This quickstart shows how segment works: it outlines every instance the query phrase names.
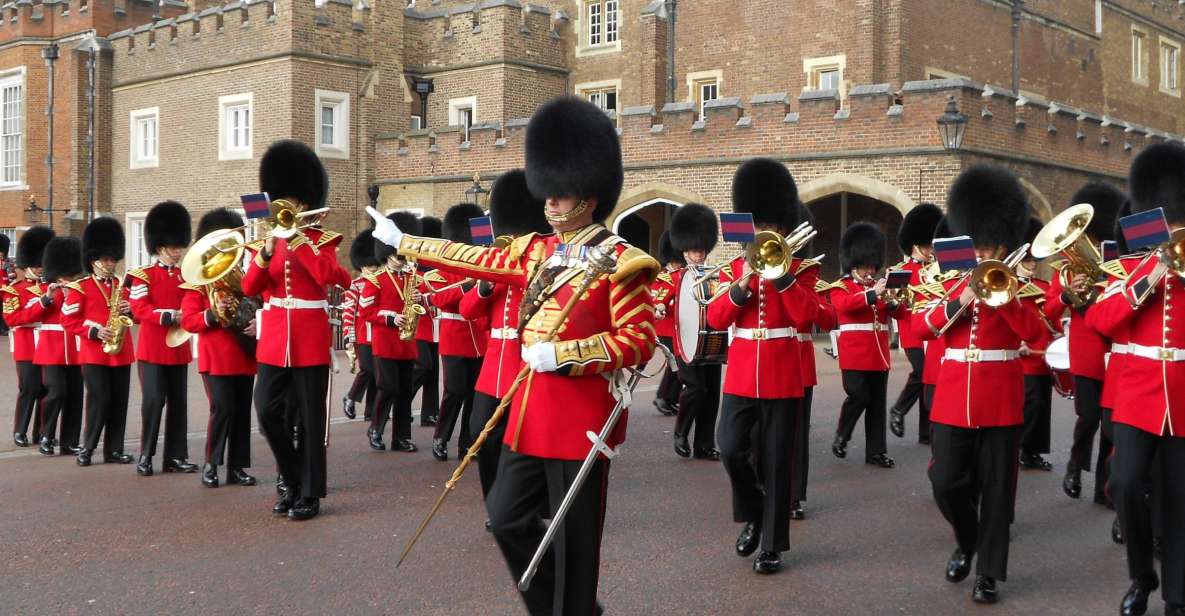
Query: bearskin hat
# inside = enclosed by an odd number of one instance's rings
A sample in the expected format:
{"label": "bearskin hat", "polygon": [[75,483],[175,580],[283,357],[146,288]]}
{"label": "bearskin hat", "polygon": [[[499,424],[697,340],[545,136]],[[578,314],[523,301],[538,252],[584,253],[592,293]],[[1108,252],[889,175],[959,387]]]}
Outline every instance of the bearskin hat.
{"label": "bearskin hat", "polygon": [[677,209],[671,220],[669,232],[672,245],[680,254],[690,250],[700,250],[709,252],[716,247],[719,231],[719,225],[717,215],[712,209],[705,205],[697,203],[689,203]]}
{"label": "bearskin hat", "polygon": [[205,213],[199,220],[197,234],[198,238],[204,237],[214,231],[224,229],[238,229],[244,225],[244,220],[238,213],[226,208],[218,208]]}
{"label": "bearskin hat", "polygon": [[1094,212],[1092,219],[1086,230],[1089,237],[1096,241],[1109,240],[1114,240],[1115,224],[1118,219],[1120,209],[1128,197],[1120,190],[1109,184],[1098,182],[1091,182],[1080,188],[1070,200],[1069,205],[1087,203],[1093,206]]}
{"label": "bearskin hat", "polygon": [[329,185],[328,175],[318,156],[308,145],[296,140],[281,140],[272,144],[264,154],[260,163],[260,190],[267,193],[272,200],[287,199],[298,201],[309,209],[318,209],[325,206]]}
{"label": "bearskin hat", "polygon": [[444,238],[454,242],[471,244],[473,241],[469,219],[485,216],[483,210],[474,203],[459,203],[449,208],[443,220],[443,226]]}
{"label": "bearskin hat", "polygon": [[352,267],[356,270],[360,271],[365,267],[376,267],[380,264],[375,257],[375,241],[372,235],[372,231],[368,229],[361,232],[356,236],[350,248],[349,256]]}
{"label": "bearskin hat", "polygon": [[947,238],[952,237],[952,235],[947,218],[944,214],[935,227],[934,232],[933,239]]}
{"label": "bearskin hat", "polygon": [[1178,224],[1185,223],[1185,145],[1162,143],[1146,147],[1134,160],[1130,169],[1128,186],[1133,202],[1132,212],[1137,213],[1163,207],[1168,222]]}
{"label": "bearskin hat", "polygon": [[935,228],[943,217],[943,213],[939,207],[931,203],[921,203],[905,214],[899,230],[897,240],[898,246],[906,257],[912,256],[913,246],[928,246],[932,244]]}
{"label": "bearskin hat", "polygon": [[539,199],[558,197],[586,198],[595,197],[598,201],[592,217],[597,222],[603,222],[616,206],[624,180],[621,149],[616,128],[605,112],[587,101],[571,96],[560,96],[544,104],[534,113],[527,127],[525,148],[526,178],[529,189]]}
{"label": "bearskin hat", "polygon": [[30,228],[23,233],[18,241],[16,256],[16,267],[22,268],[41,267],[45,248],[48,242],[55,236],[55,232],[48,227],[39,225]]}
{"label": "bearskin hat", "polygon": [[846,272],[855,267],[870,266],[878,270],[884,265],[886,250],[886,236],[878,226],[867,222],[858,222],[849,226],[842,235],[840,247],[841,267]]}
{"label": "bearskin hat", "polygon": [[543,202],[532,195],[527,186],[526,173],[520,169],[515,169],[500,175],[492,187],[489,202],[489,213],[495,234],[519,236],[533,232],[540,233],[551,233],[551,227],[545,216]]}
{"label": "bearskin hat", "polygon": [[799,224],[797,207],[798,193],[794,179],[785,165],[780,162],[767,158],[755,158],[742,163],[735,173],[732,186],[732,204],[734,212],[753,214],[754,225],[764,225],[783,226],[787,230],[795,228]]}
{"label": "bearskin hat", "polygon": [[1030,217],[1027,224],[1025,233],[1023,238],[1023,242],[1032,243],[1045,225],[1038,217]]}
{"label": "bearskin hat", "polygon": [[102,257],[111,257],[119,260],[123,259],[125,251],[125,236],[123,228],[117,219],[110,217],[98,217],[91,221],[85,228],[81,239],[82,247],[83,266],[88,273],[93,273],[92,263]]}
{"label": "bearskin hat", "polygon": [[42,279],[52,282],[62,279],[71,279],[77,277],[83,272],[82,254],[82,243],[77,237],[69,236],[55,236],[46,243],[41,262],[43,266]]}
{"label": "bearskin hat", "polygon": [[675,249],[670,238],[670,231],[668,230],[663,232],[659,240],[658,259],[664,266],[670,263],[685,264],[682,254]]}
{"label": "bearskin hat", "polygon": [[160,247],[167,247],[188,246],[191,240],[191,220],[187,209],[181,204],[175,201],[164,201],[152,207],[145,218],[144,227],[144,236],[145,246],[149,254],[155,255]]}
{"label": "bearskin hat", "polygon": [[439,218],[428,216],[424,217],[420,218],[421,226],[421,232],[424,237],[433,238],[443,238],[442,222]]}
{"label": "bearskin hat", "polygon": [[6,235],[0,234],[0,254],[8,255],[11,246],[11,242],[10,238]]}
{"label": "bearskin hat", "polygon": [[1010,251],[1020,246],[1027,225],[1029,213],[1024,192],[1016,176],[1011,172],[1001,167],[981,164],[970,167],[958,176],[949,190],[947,204],[948,212],[946,217],[951,232],[956,236],[965,235],[970,236],[977,247],[1003,246]]}
{"label": "bearskin hat", "polygon": [[[390,257],[396,253],[396,248],[374,238],[373,243],[373,257],[378,264],[383,265]],[[400,225],[401,219],[406,223],[406,215],[414,216],[407,212],[396,212],[388,215],[387,218],[393,222],[403,231],[404,227]]]}

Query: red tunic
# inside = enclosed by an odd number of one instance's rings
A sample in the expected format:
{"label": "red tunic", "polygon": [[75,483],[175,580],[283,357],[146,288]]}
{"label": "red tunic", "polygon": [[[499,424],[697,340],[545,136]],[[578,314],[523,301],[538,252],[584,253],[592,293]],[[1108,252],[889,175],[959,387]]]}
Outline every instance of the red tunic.
{"label": "red tunic", "polygon": [[[910,314],[907,310],[904,314],[894,315],[897,323],[899,339],[899,344],[902,349],[918,349],[923,348],[923,335],[919,332],[915,332],[912,327]],[[892,269],[907,270],[911,272],[910,285],[915,287],[921,284],[920,272],[926,264],[911,257]],[[841,364],[843,362],[841,353]]]}
{"label": "red tunic", "polygon": [[[438,343],[440,339],[439,322],[436,316],[437,309],[428,305],[426,314],[421,317],[417,325],[416,340],[433,343]],[[433,268],[425,268],[420,264],[421,279],[420,292],[424,294],[432,293],[433,289],[443,286],[445,280],[443,276]]]}
{"label": "red tunic", "polygon": [[[1026,343],[1032,351],[1045,351],[1054,338],[1051,326],[1057,326],[1061,323],[1044,317],[1043,304],[1045,303],[1050,283],[1040,279],[1023,277],[1019,279],[1021,287],[1017,295],[1023,304],[1036,312],[1042,319],[1043,323],[1040,338]],[[1043,353],[1037,352],[1021,358],[1021,362],[1025,376],[1048,376],[1050,372]]]}
{"label": "red tunic", "polygon": [[359,299],[359,319],[370,325],[372,349],[375,357],[396,360],[414,360],[417,356],[417,348],[415,340],[401,340],[398,327],[392,324],[391,319],[402,314],[405,308],[405,303],[403,294],[406,283],[406,275],[402,273],[393,273],[385,268],[372,274],[364,275],[365,281]]}
{"label": "red tunic", "polygon": [[204,289],[183,283],[181,287],[183,294],[181,306],[182,316],[181,324],[185,330],[197,335],[198,339],[198,368],[200,373],[217,376],[254,375],[257,369],[255,358],[245,351],[239,341],[239,335],[221,325],[212,310],[208,295]]}
{"label": "red tunic", "polygon": [[678,292],[678,285],[683,269],[672,272],[660,272],[651,287],[651,294],[655,306],[664,305],[666,312],[664,318],[656,320],[655,326],[658,337],[671,338],[675,336],[677,317],[675,306],[675,302]]}
{"label": "red tunic", "polygon": [[[66,291],[64,287],[59,287],[50,296],[50,305],[46,306],[43,301],[39,301],[28,309],[33,313],[29,318],[35,318],[39,323],[34,363],[38,365],[79,365],[80,340],[74,334],[67,332],[62,323],[62,307]],[[43,295],[48,290],[49,284],[39,284],[36,292]]]}
{"label": "red tunic", "polygon": [[370,325],[358,318],[358,301],[362,289],[365,283],[363,276],[359,276],[351,281],[351,285],[345,292],[341,308],[342,312],[342,327],[344,337],[355,344],[370,344]]}
{"label": "red tunic", "polygon": [[521,359],[521,347],[516,328],[523,289],[504,284],[495,284],[488,296],[481,296],[479,288],[471,290],[465,294],[459,306],[460,314],[471,321],[490,323],[485,356],[475,390],[499,399],[505,395],[523,363]]}
{"label": "red tunic", "polygon": [[[66,330],[81,338],[80,363],[86,365],[99,365],[112,367],[131,365],[135,360],[135,350],[131,331],[127,331],[121,352],[116,355],[108,355],[102,351],[103,342],[96,337],[98,330],[106,326],[110,315],[109,298],[116,286],[116,278],[99,278],[94,275],[66,285],[67,290],[62,307],[62,323]],[[125,300],[129,297],[127,288],[123,287],[119,297]]]}
{"label": "red tunic", "polygon": [[[1112,345],[1107,362],[1107,369],[1100,401],[1100,407],[1108,409],[1113,409],[1120,386],[1122,373],[1125,367],[1128,354],[1127,348],[1130,342],[1130,333],[1128,328],[1124,327],[1114,331],[1111,337]],[[1126,274],[1120,278],[1113,273],[1109,275],[1107,282],[1108,286],[1124,281],[1136,268],[1142,259],[1141,255],[1120,258],[1117,263]],[[1091,327],[1097,329],[1097,318],[1093,313],[1087,312],[1087,324]]]}
{"label": "red tunic", "polygon": [[[462,285],[458,285],[442,292],[432,292],[427,297],[431,306],[436,309],[435,315],[439,325],[439,355],[444,356],[472,358],[479,357],[484,353],[486,340],[484,323],[469,320],[460,314],[460,304],[465,291]],[[440,272],[445,284],[437,284],[434,288],[456,285],[468,276]]]}
{"label": "red tunic", "polygon": [[[1081,376],[1102,381],[1106,372],[1104,355],[1109,352],[1110,341],[1086,324],[1086,314],[1091,307],[1079,310],[1070,309],[1071,315],[1069,335],[1070,372],[1075,376]],[[1045,316],[1055,323],[1059,322],[1068,305],[1064,301],[1062,297],[1063,288],[1060,275],[1054,277],[1047,292],[1044,310]]]}
{"label": "red tunic", "polygon": [[174,324],[180,325],[181,300],[184,292],[179,288],[183,281],[179,267],[174,266],[168,267],[157,263],[147,267],[129,271],[124,281],[129,291],[131,311],[138,325],[137,360],[162,365],[187,365],[192,359],[191,345],[185,344],[172,348],[166,344],[167,333]]}
{"label": "red tunic", "polygon": [[41,290],[37,283],[26,279],[0,287],[0,292],[3,296],[3,307],[4,321],[10,327],[9,337],[10,349],[14,361],[34,361],[40,311],[32,306],[39,304]]}
{"label": "red tunic", "polygon": [[896,305],[891,310],[883,298],[876,298],[870,287],[860,284],[849,276],[845,276],[830,293],[831,304],[835,307],[840,331],[838,345],[839,363],[841,370],[876,371],[888,371],[892,365],[889,347],[889,318],[905,318],[909,313],[905,305]]}
{"label": "red tunic", "polygon": [[[812,320],[794,324],[798,332],[800,356],[800,364],[804,388],[813,387],[818,384],[814,342],[812,333],[815,327],[822,331],[830,331],[838,325],[838,317],[835,309],[818,289],[820,285],[816,284],[815,291],[815,296],[818,307],[818,311]],[[816,267],[819,262],[811,261],[803,262],[794,258],[793,262],[796,266],[795,271],[802,272],[804,267]]]}

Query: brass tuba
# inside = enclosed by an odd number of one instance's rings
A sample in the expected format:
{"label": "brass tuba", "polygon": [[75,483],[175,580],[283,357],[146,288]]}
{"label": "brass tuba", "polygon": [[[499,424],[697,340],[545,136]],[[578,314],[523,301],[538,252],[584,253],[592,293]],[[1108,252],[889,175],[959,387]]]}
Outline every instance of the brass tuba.
{"label": "brass tuba", "polygon": [[[212,310],[221,325],[241,333],[249,324],[259,306],[257,302],[244,296],[241,285],[244,272],[239,266],[245,251],[243,234],[234,229],[218,229],[199,239],[187,252],[181,263],[182,278],[188,283],[205,290]],[[224,309],[225,300],[231,300]]]}
{"label": "brass tuba", "polygon": [[[1084,203],[1074,205],[1055,217],[1043,227],[1033,242],[1032,253],[1035,258],[1041,259],[1057,254],[1063,258],[1058,267],[1060,280],[1065,293],[1074,307],[1081,307],[1094,299],[1100,290],[1096,282],[1105,277],[1105,273],[1101,268],[1102,256],[1085,231],[1094,216],[1094,207]],[[1076,275],[1084,275],[1091,283],[1085,293],[1080,293],[1072,287],[1071,282]]]}

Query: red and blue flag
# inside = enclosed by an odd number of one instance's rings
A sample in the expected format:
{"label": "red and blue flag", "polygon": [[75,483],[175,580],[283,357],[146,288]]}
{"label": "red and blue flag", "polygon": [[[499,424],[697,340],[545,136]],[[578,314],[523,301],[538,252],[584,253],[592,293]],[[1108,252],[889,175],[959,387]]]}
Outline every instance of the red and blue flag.
{"label": "red and blue flag", "polygon": [[1144,248],[1161,244],[1169,241],[1171,234],[1163,209],[1155,209],[1127,216],[1120,219],[1120,226],[1129,250],[1135,251]]}
{"label": "red and blue flag", "polygon": [[469,221],[472,238],[473,243],[477,245],[488,245],[493,243],[494,238],[491,219],[489,216],[471,218]]}
{"label": "red and blue flag", "polygon": [[754,241],[756,233],[752,214],[746,213],[721,213],[720,218],[721,228],[723,239],[727,242],[746,243]]}
{"label": "red and blue flag", "polygon": [[268,193],[251,194],[241,195],[240,199],[247,219],[255,219],[264,218],[270,215],[270,199]]}
{"label": "red and blue flag", "polygon": [[972,239],[968,236],[960,236],[951,238],[941,238],[935,239],[933,244],[935,257],[939,264],[941,271],[968,270],[975,268],[978,263]]}

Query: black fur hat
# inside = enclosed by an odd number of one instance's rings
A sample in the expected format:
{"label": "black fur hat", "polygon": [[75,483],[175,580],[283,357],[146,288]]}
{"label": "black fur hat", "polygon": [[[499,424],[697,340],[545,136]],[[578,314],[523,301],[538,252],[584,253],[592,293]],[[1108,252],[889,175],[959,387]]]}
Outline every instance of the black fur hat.
{"label": "black fur hat", "polygon": [[1000,167],[980,164],[970,167],[958,176],[949,190],[947,204],[947,220],[951,233],[956,236],[969,235],[977,247],[1003,246],[1010,251],[1018,247],[1022,242],[1030,214],[1024,192],[1017,178],[1012,172]]}
{"label": "black fur hat", "polygon": [[543,202],[532,195],[527,186],[526,173],[520,169],[515,169],[502,174],[495,182],[491,190],[489,201],[489,213],[495,235],[504,235],[521,236],[532,232],[541,233],[550,233],[552,229],[545,216]]}
{"label": "black fur hat", "polygon": [[864,266],[870,266],[878,270],[884,265],[886,252],[886,236],[878,226],[867,222],[858,222],[849,226],[843,233],[840,246],[841,266],[845,273],[855,267]]}
{"label": "black fur hat", "polygon": [[1134,160],[1130,169],[1128,187],[1133,201],[1132,214],[1163,207],[1167,221],[1176,224],[1185,223],[1185,145],[1162,143],[1146,147]]}
{"label": "black fur hat", "polygon": [[677,209],[671,220],[669,232],[672,245],[680,254],[690,250],[701,250],[708,252],[714,249],[717,243],[719,232],[718,218],[715,212],[705,205],[697,203],[689,203]]}
{"label": "black fur hat", "polygon": [[199,220],[197,234],[199,239],[214,231],[224,229],[236,229],[244,226],[244,220],[238,213],[226,208],[218,208],[205,213]]}
{"label": "black fur hat", "polygon": [[768,225],[783,226],[787,230],[793,229],[799,224],[798,193],[794,179],[785,165],[775,160],[767,158],[755,158],[746,161],[738,168],[733,178],[732,191],[732,204],[734,213],[752,213],[755,225]]}
{"label": "black fur hat", "polygon": [[125,235],[122,226],[117,219],[110,217],[96,217],[85,228],[81,239],[82,245],[83,266],[88,273],[93,273],[92,263],[102,257],[111,257],[121,261],[124,257],[125,249]]}
{"label": "black fur hat", "polygon": [[[373,257],[379,265],[384,265],[389,258],[396,253],[396,248],[374,238],[373,243]],[[401,231],[405,229],[400,224],[400,219],[407,217],[402,215],[410,215],[410,213],[404,212],[393,212],[386,217],[400,227]]]}
{"label": "black fur hat", "polygon": [[939,207],[931,203],[920,203],[905,214],[899,230],[897,240],[898,246],[906,257],[912,256],[913,246],[928,246],[932,244],[935,228],[943,217],[943,213]]}
{"label": "black fur hat", "polygon": [[325,206],[329,185],[328,175],[318,156],[308,145],[296,140],[282,140],[273,143],[264,154],[260,163],[260,190],[267,193],[271,200],[290,199],[298,201],[309,209],[318,209]]}
{"label": "black fur hat", "polygon": [[146,217],[144,225],[144,235],[145,247],[150,255],[155,255],[158,249],[162,247],[183,247],[188,246],[192,239],[191,232],[191,220],[188,210],[181,204],[175,201],[164,201],[152,207]]}
{"label": "black fur hat", "polygon": [[1022,241],[1031,244],[1044,226],[1044,224],[1038,217],[1030,217],[1027,224],[1025,233]]}
{"label": "black fur hat", "polygon": [[16,267],[22,268],[41,267],[45,248],[49,241],[55,236],[55,232],[48,227],[39,225],[30,228],[23,233],[18,241],[16,256]]}
{"label": "black fur hat", "polygon": [[658,259],[664,266],[670,263],[684,264],[685,261],[681,253],[675,250],[671,241],[669,230],[663,232],[659,240]]}
{"label": "black fur hat", "polygon": [[11,242],[10,238],[6,235],[0,234],[0,253],[7,255],[9,252],[11,246]]}
{"label": "black fur hat", "polygon": [[391,214],[390,218],[394,221],[401,231],[409,235],[421,236],[422,232],[422,225],[419,217],[414,213],[407,211],[396,211]]}
{"label": "black fur hat", "polygon": [[1112,185],[1100,182],[1091,182],[1080,188],[1070,200],[1069,205],[1088,203],[1094,207],[1094,214],[1086,232],[1095,242],[1114,239],[1115,225],[1119,217],[1119,211],[1127,200],[1127,195]]}
{"label": "black fur hat", "polygon": [[42,279],[55,283],[59,278],[71,279],[77,277],[83,272],[82,254],[82,243],[77,237],[69,236],[58,236],[51,239],[46,243],[43,256],[41,260],[43,266]]}
{"label": "black fur hat", "polygon": [[598,202],[592,218],[597,222],[603,222],[616,206],[624,180],[621,149],[616,128],[604,111],[585,100],[571,96],[560,96],[544,104],[534,113],[527,127],[525,148],[526,178],[530,191],[538,198],[566,197],[581,198],[596,197]]}
{"label": "black fur hat", "polygon": [[423,237],[434,238],[443,238],[442,222],[439,218],[428,216],[420,218],[422,233]]}
{"label": "black fur hat", "polygon": [[471,244],[473,241],[469,219],[484,216],[483,210],[474,203],[459,203],[449,208],[444,217],[443,224],[444,238],[451,241],[460,243]]}
{"label": "black fur hat", "polygon": [[945,215],[944,215],[935,227],[934,232],[933,239],[948,238],[952,236],[948,221]]}
{"label": "black fur hat", "polygon": [[372,235],[372,231],[368,229],[361,232],[357,235],[351,245],[349,255],[351,264],[354,269],[360,271],[365,267],[375,267],[380,265],[375,256],[374,250],[375,246],[375,241]]}

